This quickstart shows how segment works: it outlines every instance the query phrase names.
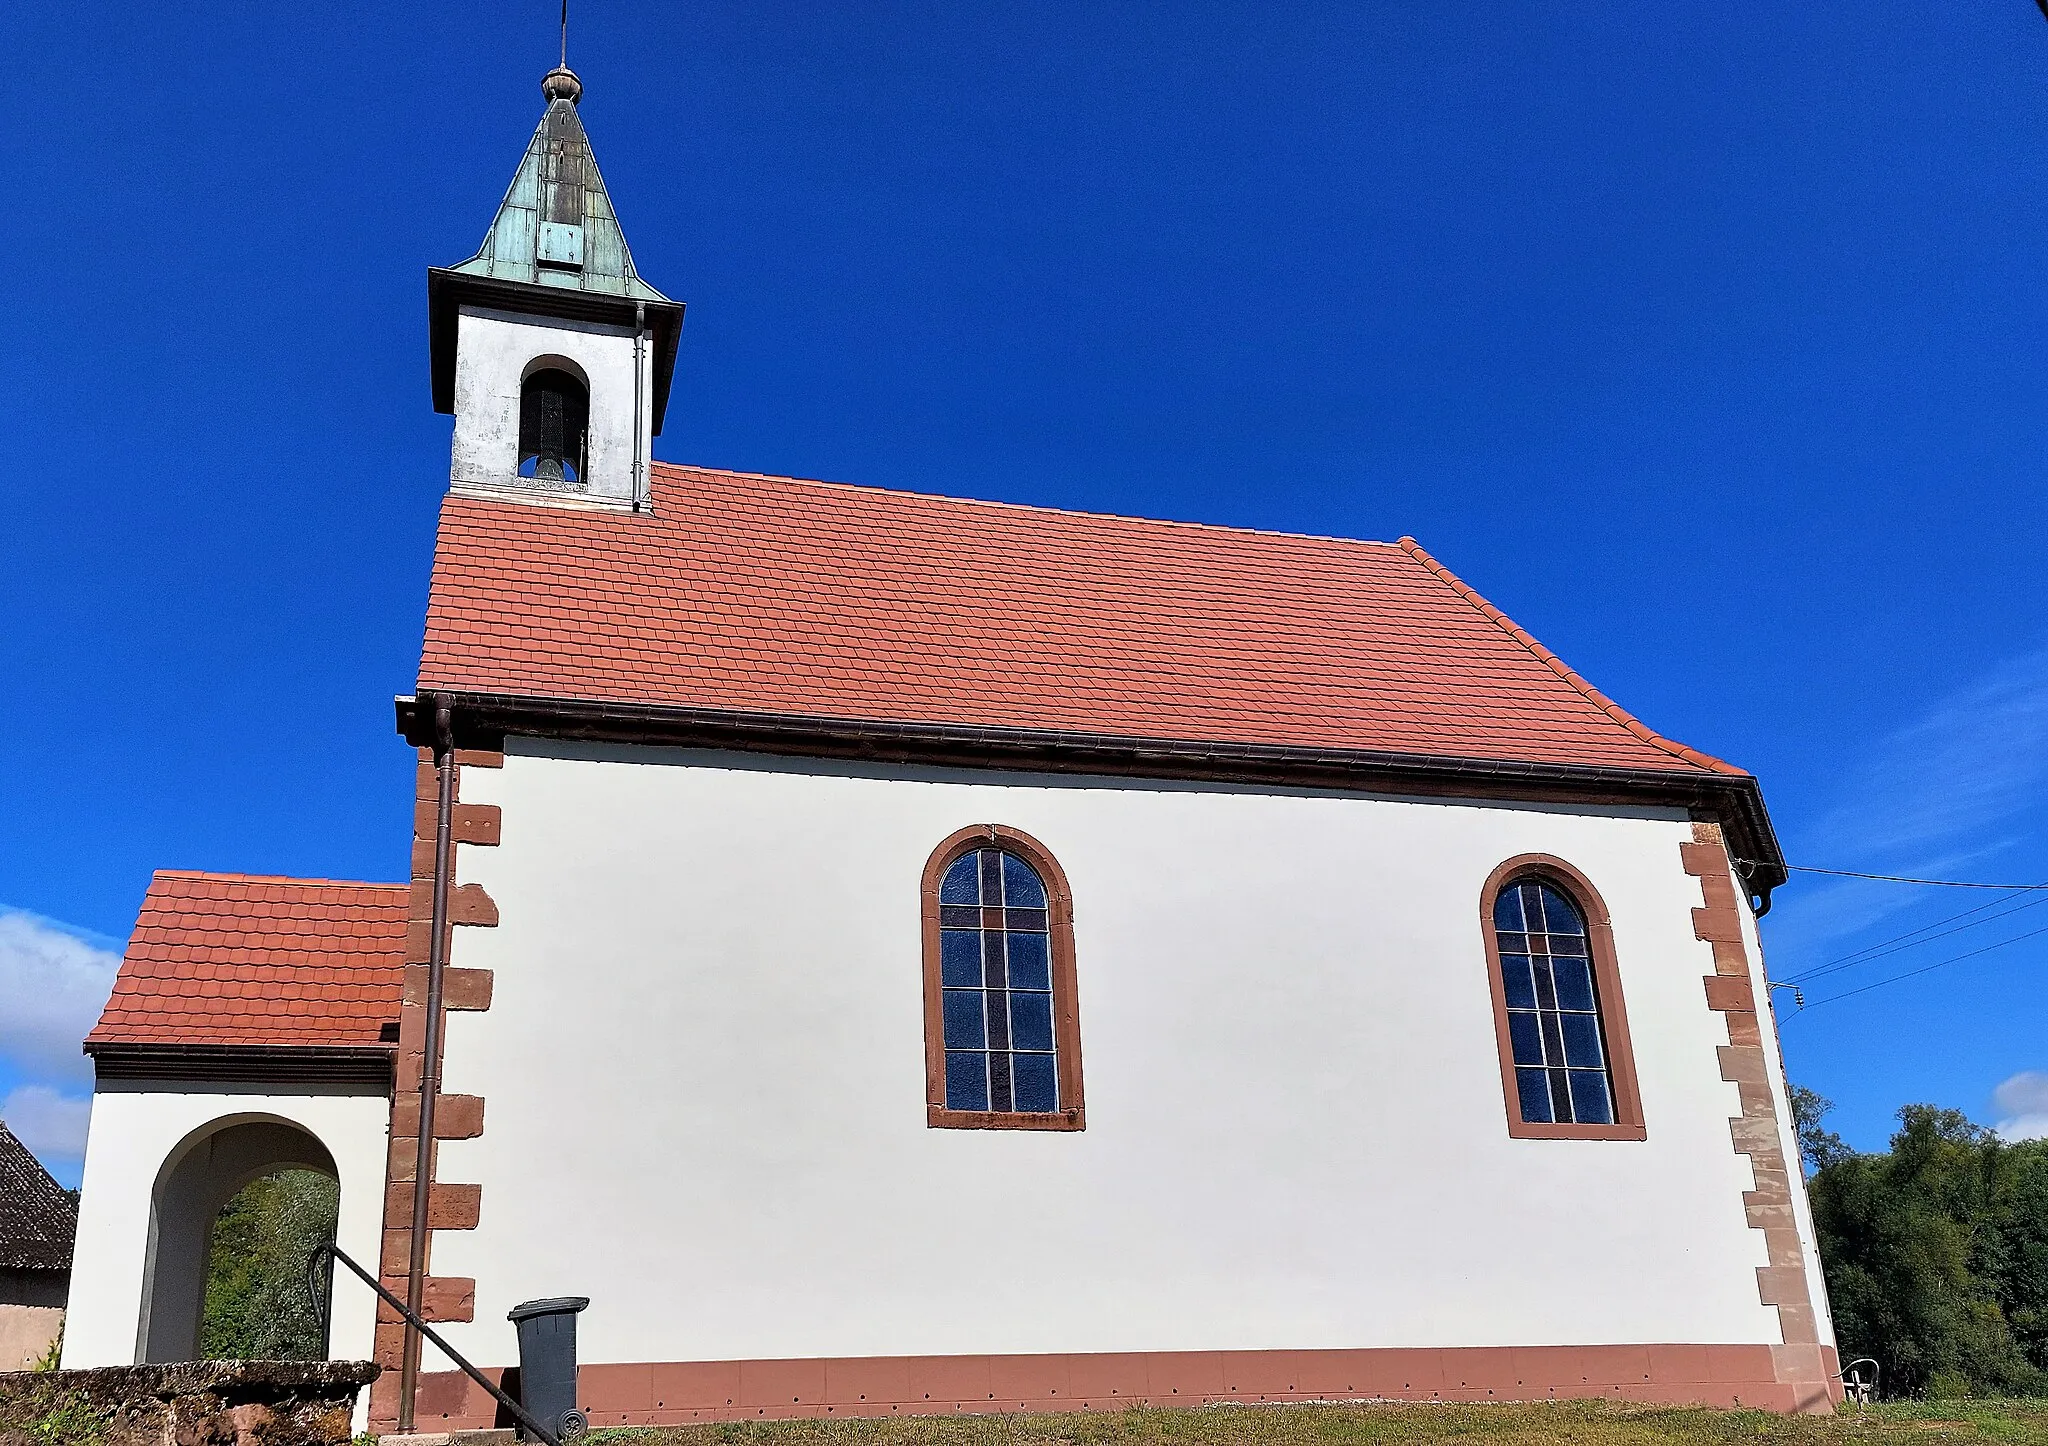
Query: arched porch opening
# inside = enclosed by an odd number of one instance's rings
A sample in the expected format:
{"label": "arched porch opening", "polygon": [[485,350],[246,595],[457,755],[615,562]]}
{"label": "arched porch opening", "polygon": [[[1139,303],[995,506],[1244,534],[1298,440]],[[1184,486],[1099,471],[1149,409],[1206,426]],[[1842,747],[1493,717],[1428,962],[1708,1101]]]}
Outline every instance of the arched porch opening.
{"label": "arched porch opening", "polygon": [[[153,1192],[137,1355],[143,1363],[202,1359],[206,1347],[209,1261],[224,1209],[235,1201],[239,1208],[226,1236],[233,1239],[265,1227],[249,1215],[264,1215],[263,1200],[237,1200],[253,1182],[274,1180],[287,1172],[309,1172],[338,1183],[339,1175],[328,1148],[304,1128],[273,1117],[247,1116],[215,1121],[190,1135],[167,1157]],[[274,1297],[303,1287],[303,1257],[295,1266],[283,1258],[290,1249],[271,1249],[266,1265],[271,1276],[289,1270],[297,1279],[260,1280],[253,1287]],[[323,1209],[321,1191],[292,1190],[288,1182],[283,1189],[301,1196],[300,1208]],[[316,1327],[304,1346],[323,1358],[327,1350],[324,1329]],[[311,1228],[332,1238],[333,1216]],[[216,1327],[215,1344],[235,1336]],[[300,1220],[295,1233],[307,1233],[306,1221]]]}

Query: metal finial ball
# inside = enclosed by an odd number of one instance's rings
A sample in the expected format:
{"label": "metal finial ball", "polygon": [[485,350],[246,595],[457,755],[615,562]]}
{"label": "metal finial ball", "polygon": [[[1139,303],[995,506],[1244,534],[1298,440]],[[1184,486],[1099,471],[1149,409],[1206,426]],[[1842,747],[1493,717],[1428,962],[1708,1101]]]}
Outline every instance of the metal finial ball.
{"label": "metal finial ball", "polygon": [[564,65],[551,70],[543,79],[542,86],[544,96],[551,102],[558,99],[565,99],[573,104],[579,102],[583,88],[579,77]]}

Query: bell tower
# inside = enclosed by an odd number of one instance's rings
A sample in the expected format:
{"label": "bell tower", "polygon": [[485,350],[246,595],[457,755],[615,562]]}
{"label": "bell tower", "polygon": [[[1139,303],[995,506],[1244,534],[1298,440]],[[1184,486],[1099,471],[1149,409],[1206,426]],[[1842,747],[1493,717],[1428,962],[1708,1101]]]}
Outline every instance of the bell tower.
{"label": "bell tower", "polygon": [[450,483],[452,491],[546,504],[646,510],[651,504],[647,481],[650,439],[662,431],[684,308],[639,279],[580,119],[581,81],[562,65],[541,82],[547,108],[476,256],[456,266],[428,271],[434,408],[455,416]]}

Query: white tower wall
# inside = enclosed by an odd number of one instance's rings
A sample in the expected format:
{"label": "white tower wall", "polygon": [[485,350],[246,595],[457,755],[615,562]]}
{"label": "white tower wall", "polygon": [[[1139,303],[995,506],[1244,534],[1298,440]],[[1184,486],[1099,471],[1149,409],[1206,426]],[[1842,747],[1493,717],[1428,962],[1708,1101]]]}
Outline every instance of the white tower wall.
{"label": "white tower wall", "polygon": [[[642,495],[652,425],[651,344],[644,340],[637,346],[631,326],[576,321],[464,306],[459,310],[451,480],[454,490],[502,495],[513,490],[524,499],[629,506]],[[580,486],[566,491],[547,487],[518,476],[521,385],[528,375],[550,364],[582,379],[590,393],[586,474]]]}

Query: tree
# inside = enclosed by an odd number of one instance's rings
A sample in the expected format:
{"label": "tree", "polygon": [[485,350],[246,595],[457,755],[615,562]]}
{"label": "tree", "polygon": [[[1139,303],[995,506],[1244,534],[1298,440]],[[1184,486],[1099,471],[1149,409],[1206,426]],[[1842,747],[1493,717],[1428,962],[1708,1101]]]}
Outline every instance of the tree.
{"label": "tree", "polygon": [[307,1291],[305,1266],[314,1247],[333,1239],[338,1209],[338,1184],[330,1177],[313,1171],[293,1169],[262,1177],[246,1185],[220,1212],[211,1237],[200,1354],[209,1359],[323,1359],[326,1353],[323,1323]]}
{"label": "tree", "polygon": [[1809,1174],[1848,1159],[1854,1153],[1839,1136],[1822,1128],[1821,1121],[1834,1107],[1833,1102],[1815,1091],[1793,1083],[1789,1089],[1795,1132],[1801,1155]]}
{"label": "tree", "polygon": [[2006,1143],[1953,1110],[1914,1104],[1899,1111],[1900,1127],[1885,1154],[1856,1154],[1819,1125],[1829,1103],[1811,1091],[1795,1090],[1793,1105],[1802,1154],[1815,1170],[1808,1187],[1842,1355],[1877,1358],[1887,1395],[2037,1394],[2048,1390],[2048,1142]]}

